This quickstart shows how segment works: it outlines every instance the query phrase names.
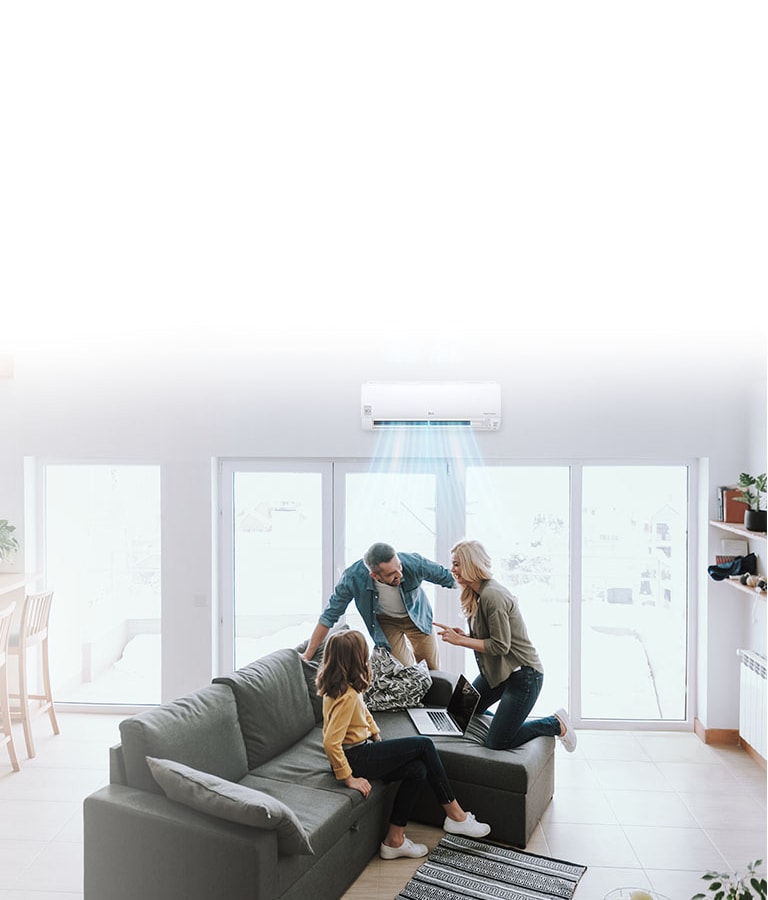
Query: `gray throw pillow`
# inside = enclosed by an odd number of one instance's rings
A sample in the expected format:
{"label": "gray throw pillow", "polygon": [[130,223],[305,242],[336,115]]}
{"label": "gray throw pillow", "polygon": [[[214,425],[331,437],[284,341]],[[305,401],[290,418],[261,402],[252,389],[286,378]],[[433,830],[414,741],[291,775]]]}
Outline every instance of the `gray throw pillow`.
{"label": "gray throw pillow", "polygon": [[237,823],[265,830],[277,830],[279,853],[283,855],[311,855],[313,851],[305,831],[294,813],[282,802],[260,791],[234,783],[170,760],[149,757],[145,758],[153,776],[168,798],[201,812]]}
{"label": "gray throw pillow", "polygon": [[413,665],[405,666],[384,647],[375,647],[371,655],[372,682],[370,687],[363,697],[370,711],[379,711],[423,706],[422,701],[432,683],[427,663],[424,659]]}

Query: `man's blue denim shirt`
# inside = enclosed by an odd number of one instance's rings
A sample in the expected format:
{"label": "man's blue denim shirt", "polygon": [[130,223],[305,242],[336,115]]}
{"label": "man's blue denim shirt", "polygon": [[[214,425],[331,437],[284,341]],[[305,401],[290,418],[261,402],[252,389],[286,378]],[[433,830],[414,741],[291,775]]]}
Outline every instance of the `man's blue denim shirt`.
{"label": "man's blue denim shirt", "polygon": [[[345,612],[349,604],[353,600],[376,645],[389,649],[389,645],[377,621],[376,614],[378,603],[378,583],[372,577],[362,558],[345,570],[319,619],[320,624],[332,627]],[[397,553],[403,569],[400,591],[406,609],[412,621],[425,634],[431,633],[433,612],[429,600],[421,586],[424,580],[450,589],[457,586],[450,571],[416,553]]]}

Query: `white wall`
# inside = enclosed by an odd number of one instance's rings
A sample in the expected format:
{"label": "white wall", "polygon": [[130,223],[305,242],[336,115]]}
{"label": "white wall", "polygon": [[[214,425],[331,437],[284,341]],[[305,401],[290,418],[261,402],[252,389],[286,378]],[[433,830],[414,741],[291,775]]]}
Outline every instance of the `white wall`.
{"label": "white wall", "polygon": [[354,350],[343,343],[266,350],[250,356],[233,347],[230,354],[204,350],[142,355],[119,351],[45,360],[21,353],[16,357],[13,378],[0,381],[0,416],[4,425],[0,458],[0,510],[24,530],[23,458],[157,461],[161,466],[163,507],[163,611],[172,623],[173,642],[165,648],[163,696],[175,696],[208,680],[215,668],[215,555],[212,551],[215,495],[211,461],[218,457],[368,457],[375,452],[376,435],[361,431],[358,394],[364,379],[493,378],[502,385],[503,423],[499,434],[477,434],[479,449],[488,458],[534,459],[708,459],[710,510],[700,510],[699,523],[709,547],[700,563],[693,605],[697,611],[700,690],[698,715],[707,727],[736,728],[734,649],[746,640],[758,645],[765,625],[765,601],[760,601],[755,623],[745,600],[708,581],[705,564],[714,556],[718,535],[707,535],[706,519],[715,517],[715,489],[765,455],[765,434],[755,427],[755,407],[765,403],[765,360],[762,353],[743,356],[743,371],[718,358],[703,336],[698,347],[615,335],[605,344],[582,337],[579,347],[558,341],[543,347],[536,332],[508,332],[466,348],[445,333],[432,343],[423,336],[396,338],[389,347],[368,347],[359,335]]}
{"label": "white wall", "polygon": [[[6,25],[5,65],[15,84],[5,123],[8,141],[0,349],[14,354],[15,375],[0,360],[0,514],[23,526],[23,457],[157,460],[163,468],[164,596],[178,622],[178,641],[168,650],[165,695],[195,686],[209,676],[212,610],[194,606],[193,596],[211,589],[209,460],[217,456],[368,456],[376,438],[360,430],[357,395],[362,379],[493,377],[503,384],[504,424],[500,434],[477,436],[484,455],[515,458],[708,457],[712,514],[715,488],[765,457],[765,433],[753,416],[765,392],[762,271],[765,143],[759,116],[762,61],[761,4],[748,4],[734,17],[696,3],[487,4],[482,10],[443,3],[389,3],[384,13],[365,4],[133,4],[113,10],[78,1],[47,5],[43,30],[35,7],[17,5]],[[710,727],[733,727],[735,706],[727,647],[743,639],[744,606],[712,594],[702,575],[698,586],[703,720]]]}

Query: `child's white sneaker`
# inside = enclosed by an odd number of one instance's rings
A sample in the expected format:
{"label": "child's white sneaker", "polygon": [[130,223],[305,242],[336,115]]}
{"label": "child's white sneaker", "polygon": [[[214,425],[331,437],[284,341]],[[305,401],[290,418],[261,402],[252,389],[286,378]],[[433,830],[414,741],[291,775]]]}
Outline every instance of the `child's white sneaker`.
{"label": "child's white sneaker", "polygon": [[466,812],[466,818],[462,821],[455,821],[446,816],[443,826],[444,831],[451,834],[462,835],[467,837],[478,838],[486,836],[491,830],[490,826],[484,823],[478,822],[472,813]]}
{"label": "child's white sneaker", "polygon": [[382,859],[390,860],[403,857],[414,858],[419,858],[427,855],[429,851],[427,846],[423,844],[418,844],[405,837],[402,845],[398,847],[392,847],[388,846],[383,843],[380,846],[380,855]]}

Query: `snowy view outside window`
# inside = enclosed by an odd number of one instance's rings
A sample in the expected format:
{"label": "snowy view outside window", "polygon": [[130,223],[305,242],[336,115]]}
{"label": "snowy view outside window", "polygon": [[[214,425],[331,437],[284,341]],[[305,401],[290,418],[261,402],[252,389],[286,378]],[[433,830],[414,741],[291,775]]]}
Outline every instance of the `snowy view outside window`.
{"label": "snowy view outside window", "polygon": [[687,469],[682,466],[590,467],[583,470],[581,646],[582,718],[597,719],[685,720],[686,714],[687,604]]}
{"label": "snowy view outside window", "polygon": [[235,667],[240,667],[278,648],[296,646],[308,638],[316,622],[323,602],[322,579],[323,532],[322,476],[318,473],[272,472],[236,472],[234,480],[234,547]]}
{"label": "snowy view outside window", "polygon": [[53,694],[57,702],[136,704],[159,703],[161,690],[160,475],[159,466],[98,465],[52,465],[45,466],[46,575],[48,587],[54,591],[51,618],[50,656]]}
{"label": "snowy view outside window", "polygon": [[[485,466],[468,468],[466,483],[466,537],[480,541],[491,555],[493,575],[516,596],[531,639],[541,658],[545,674],[543,687],[533,715],[549,715],[555,709],[567,704],[569,648],[568,641],[569,567],[569,469],[565,467],[526,467]],[[468,651],[465,655],[465,673],[470,680],[479,672],[474,654]]]}
{"label": "snowy view outside window", "polygon": [[[535,715],[566,705],[583,720],[674,722],[686,720],[688,471],[685,465],[445,465],[369,469],[364,464],[305,462],[294,464],[231,465],[231,543],[223,545],[222,569],[232,567],[231,594],[223,597],[231,612],[232,660],[221,668],[241,667],[275,649],[296,646],[309,637],[342,569],[361,557],[371,542],[382,540],[450,566],[447,549],[461,536],[480,540],[490,552],[495,577],[515,594],[546,673]],[[52,677],[56,701],[134,705],[160,702],[160,468],[148,465],[47,465],[45,469],[46,575],[54,594],[51,628]],[[431,600],[454,612],[456,624],[462,624],[457,592],[447,591],[436,600],[434,586],[424,585]],[[353,603],[345,621],[368,635]],[[464,672],[471,678],[478,672],[473,653],[464,654]],[[580,510],[571,509],[572,497],[581,499]]]}

